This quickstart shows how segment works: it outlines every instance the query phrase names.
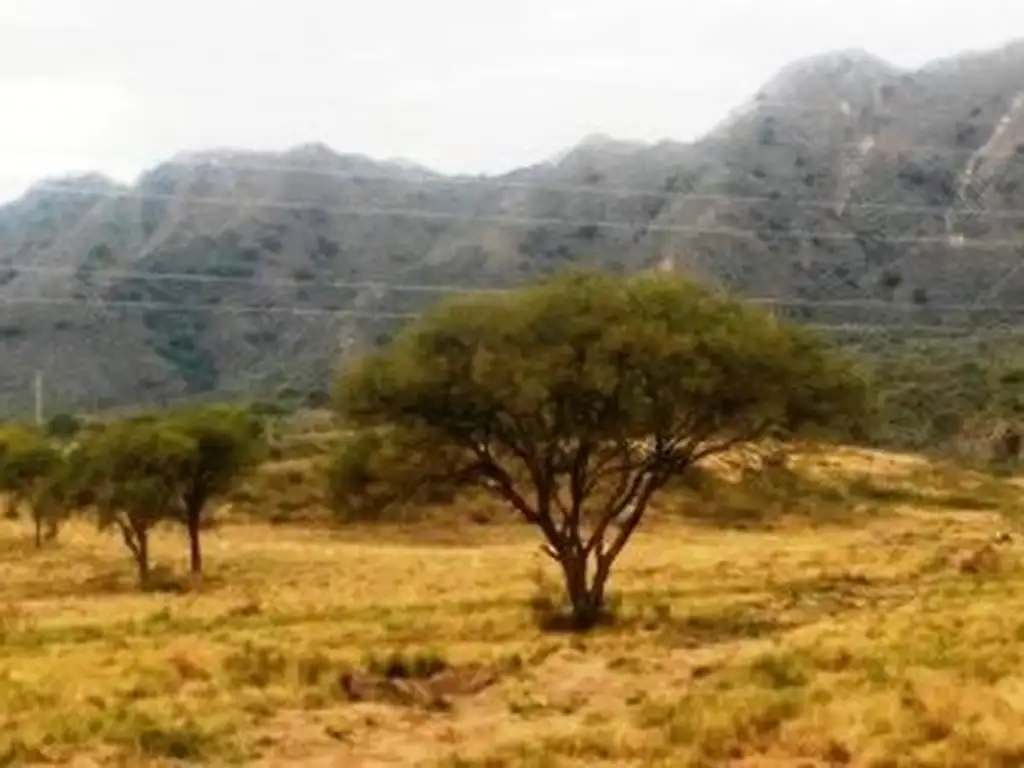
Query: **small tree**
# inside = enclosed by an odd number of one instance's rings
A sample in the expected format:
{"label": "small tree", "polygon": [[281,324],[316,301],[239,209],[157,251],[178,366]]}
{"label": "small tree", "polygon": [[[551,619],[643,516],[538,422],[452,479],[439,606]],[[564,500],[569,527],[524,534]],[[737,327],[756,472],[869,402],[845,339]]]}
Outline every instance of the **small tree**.
{"label": "small tree", "polygon": [[783,436],[812,425],[830,425],[861,413],[864,388],[848,364],[836,358],[814,337],[714,291],[681,279],[647,276],[624,280],[596,275],[571,275],[519,292],[453,300],[405,330],[386,350],[366,357],[339,378],[336,394],[341,415],[353,426],[370,429],[389,428],[413,438],[428,454],[449,456],[448,472],[460,481],[470,480],[503,498],[543,534],[546,553],[560,565],[575,626],[592,627],[604,614],[606,589],[612,567],[641,522],[653,497],[672,479],[712,455],[771,436]]}
{"label": "small tree", "polygon": [[47,424],[47,434],[52,437],[63,439],[68,439],[77,435],[82,427],[82,423],[80,419],[72,414],[64,413],[57,413],[50,418]]}
{"label": "small tree", "polygon": [[0,490],[8,494],[9,508],[16,514],[23,505],[28,505],[34,525],[36,548],[42,547],[44,526],[48,527],[48,538],[55,538],[59,521],[59,507],[49,503],[49,494],[44,492],[49,477],[56,469],[61,460],[60,454],[44,437],[34,430],[24,427],[9,427],[0,434]]}
{"label": "small tree", "polygon": [[47,539],[52,540],[56,538],[60,525],[75,512],[90,506],[93,498],[92,488],[82,480],[83,466],[81,462],[82,456],[74,450],[63,450],[56,456],[49,473],[36,485],[31,503],[36,527],[37,543],[40,537],[40,525],[44,523],[47,527]]}
{"label": "small tree", "polygon": [[152,529],[161,522],[180,517],[181,478],[186,475],[195,452],[194,443],[189,438],[159,422],[124,422],[112,426],[84,441],[78,450],[81,469],[77,477],[77,492],[88,492],[95,507],[99,528],[117,530],[135,560],[140,587],[148,586],[150,571],[150,538]]}
{"label": "small tree", "polygon": [[191,442],[191,452],[188,461],[183,468],[184,473],[179,479],[180,519],[187,529],[190,546],[190,570],[193,575],[200,575],[203,569],[201,534],[205,515],[212,500],[229,492],[250,466],[261,456],[262,440],[262,427],[259,419],[247,410],[225,406],[215,406],[180,413],[170,418],[168,426],[183,435]]}

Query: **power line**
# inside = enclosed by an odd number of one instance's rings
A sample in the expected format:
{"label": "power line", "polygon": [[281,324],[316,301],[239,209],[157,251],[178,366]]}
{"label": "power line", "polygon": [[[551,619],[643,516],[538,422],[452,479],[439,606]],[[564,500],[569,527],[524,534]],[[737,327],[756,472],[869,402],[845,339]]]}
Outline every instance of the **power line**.
{"label": "power line", "polygon": [[[621,199],[638,197],[679,201],[716,202],[748,204],[775,203],[785,200],[781,195],[732,195],[721,193],[704,193],[676,192],[664,189],[574,184],[547,184],[495,179],[466,179],[455,177],[404,178],[393,175],[335,171],[288,166],[190,161],[172,163],[176,166],[190,168],[215,168],[219,170],[291,173],[357,181],[389,181],[403,184],[445,186],[471,185],[494,189],[512,189],[524,191],[551,192]],[[809,209],[879,210],[897,213],[945,214],[951,206],[931,205],[911,205],[814,199],[792,201],[795,207]],[[978,217],[1024,219],[1024,212],[1011,209],[987,209],[974,213]],[[987,154],[985,158],[1002,157],[1019,157],[1024,163],[1024,156],[1013,153]]]}
{"label": "power line", "polygon": [[419,316],[419,313],[405,312],[370,312],[355,310],[278,306],[262,307],[251,305],[238,305],[209,303],[189,304],[156,301],[67,299],[44,297],[0,297],[0,306],[73,306],[94,309],[139,309],[181,312],[206,312],[230,314],[278,314],[302,316],[335,316],[381,318],[406,318]]}
{"label": "power line", "polygon": [[[755,195],[746,196],[717,193],[676,192],[662,188],[645,188],[580,184],[554,184],[520,181],[499,177],[480,176],[404,175],[397,173],[350,171],[271,163],[241,162],[233,159],[202,158],[191,160],[172,160],[159,164],[153,168],[175,167],[201,170],[206,169],[262,173],[286,173],[360,182],[390,182],[405,185],[448,187],[469,186],[495,190],[502,189],[587,195],[620,199],[636,197],[682,201],[718,202],[748,204],[773,203],[784,199],[781,194]],[[807,209],[879,210],[896,213],[946,214],[952,206],[932,205],[905,205],[901,204],[812,199],[791,201],[796,207]],[[970,213],[976,218],[1024,219],[1024,212],[1011,209],[989,209]],[[954,150],[924,145],[916,145],[900,150],[973,156],[977,149]],[[1015,152],[986,153],[986,158],[1020,158],[1024,163],[1024,154]],[[32,189],[52,189],[61,182],[42,181],[34,185]],[[840,146],[865,152],[865,148],[859,143],[850,142]],[[795,147],[808,146],[810,142],[793,142],[785,145]],[[763,145],[767,151],[780,144]]]}
{"label": "power line", "polygon": [[[145,282],[226,283],[254,286],[269,286],[298,289],[308,287],[379,291],[386,293],[467,294],[507,293],[523,286],[514,284],[501,287],[392,282],[387,279],[356,281],[320,281],[313,279],[289,279],[234,277],[186,273],[107,269],[89,270],[88,277],[112,278]],[[1015,308],[994,304],[931,304],[895,303],[881,299],[812,299],[761,297],[744,297],[747,303],[772,306],[882,309],[904,311],[966,311],[991,312],[1024,311],[1024,307]],[[47,304],[61,302],[99,306],[149,307],[163,309],[198,305],[180,305],[173,302],[152,302],[128,300],[86,299],[64,299],[40,297],[0,297],[0,306],[7,304],[30,305],[36,303]],[[46,275],[75,275],[79,271],[74,268],[27,265],[5,265],[15,272]],[[225,311],[290,312],[290,308],[280,307],[267,308],[218,304],[210,304],[209,309],[228,307]],[[296,308],[296,313],[321,314],[351,314],[350,310],[332,310],[317,308]],[[397,313],[397,316],[406,316],[410,313]],[[357,314],[374,315],[369,311]]]}
{"label": "power line", "polygon": [[787,229],[771,234],[755,230],[731,227],[708,227],[685,225],[663,225],[604,220],[498,215],[483,216],[405,208],[326,206],[313,203],[264,200],[241,200],[234,198],[207,196],[182,197],[174,194],[89,189],[73,186],[44,182],[35,188],[79,196],[127,200],[175,202],[186,205],[297,211],[316,210],[344,216],[404,218],[431,221],[461,221],[509,226],[586,228],[702,235],[721,235],[741,239],[764,239],[772,236],[823,241],[858,241],[868,238],[876,243],[945,245],[959,249],[998,250],[1021,247],[1021,241],[967,239],[957,235],[923,236],[919,235],[887,237],[874,234]]}
{"label": "power line", "polygon": [[[504,179],[516,171],[499,175],[463,173],[446,174],[424,166],[404,167],[386,159],[378,159],[356,153],[335,152],[329,149],[337,160],[358,159],[366,163],[396,168],[391,174],[382,174],[382,178],[391,180],[448,183],[455,185],[494,182],[505,187]],[[197,165],[218,164],[222,167],[258,170],[263,163],[236,164],[239,158],[256,156],[283,158],[293,154],[300,149],[300,145],[289,149],[263,151],[239,149],[181,151],[177,156],[153,166]],[[873,144],[867,145],[862,141],[820,142],[817,146],[823,149],[869,151],[877,149],[888,154],[928,154],[936,156],[969,156],[976,153],[977,148],[929,144],[911,144],[879,147]],[[86,154],[121,159],[137,158],[122,151],[90,147],[86,148],[21,145],[4,145],[21,153],[46,153]],[[769,142],[754,140],[747,142],[731,139],[728,146],[746,148],[753,146],[766,152],[782,149],[806,148],[815,145],[810,139],[799,140],[777,136]],[[273,163],[267,166],[273,170],[304,170],[320,175],[358,178],[367,172],[311,169],[307,166],[291,166]],[[682,151],[712,140],[707,138],[690,143],[672,143]],[[1019,156],[1015,151],[988,154],[989,157],[1004,158]],[[636,151],[655,150],[658,144],[641,144]],[[558,163],[548,159],[519,170]],[[568,154],[581,147],[577,146],[567,149]],[[980,122],[976,124],[988,126],[988,122]]]}
{"label": "power line", "polygon": [[[22,305],[76,306],[88,309],[157,310],[179,313],[205,313],[289,315],[311,318],[316,317],[409,320],[422,316],[424,312],[393,312],[307,308],[291,306],[266,307],[207,303],[191,305],[169,302],[139,301],[85,301],[81,300],[25,297],[0,297],[0,307],[7,305]],[[854,337],[874,337],[887,334],[915,334],[922,337],[929,336],[959,338],[985,338],[1024,337],[1024,328],[1016,326],[978,330],[976,326],[966,322],[954,323],[942,322],[927,324],[916,322],[816,322],[793,320],[797,324],[828,334],[844,334]],[[1003,315],[1019,315],[1024,312],[1024,307],[979,306],[959,304],[930,305],[894,304],[878,299],[848,300],[810,300],[756,297],[743,300],[751,304],[777,308],[840,308],[887,309],[910,313],[935,313],[966,312],[968,318],[987,311]],[[249,388],[246,392],[206,393],[207,397],[251,397],[259,393]],[[160,398],[149,407],[172,404],[165,398]],[[296,376],[293,385],[301,390],[305,389]],[[461,293],[474,293],[462,288]]]}
{"label": "power line", "polygon": [[[179,312],[205,312],[231,314],[276,314],[306,316],[334,316],[376,318],[409,318],[422,316],[423,312],[398,312],[289,306],[271,306],[237,305],[207,302],[194,304],[140,300],[90,299],[69,299],[45,297],[12,297],[0,297],[0,306],[78,306],[93,309],[146,309]],[[910,313],[947,313],[962,312],[970,314],[990,313],[1003,314],[1024,314],[1024,306],[1006,306],[956,303],[946,304],[921,304],[888,302],[880,299],[836,299],[812,300],[765,297],[739,297],[740,301],[748,304],[778,308],[862,309],[887,310]],[[463,288],[449,291],[454,294],[471,295],[479,292]],[[405,286],[377,284],[378,288],[400,290]],[[491,293],[511,293],[515,288],[487,290]]]}
{"label": "power line", "polygon": [[127,270],[103,268],[93,269],[86,267],[52,267],[27,264],[0,262],[0,275],[4,268],[10,269],[8,273],[56,276],[67,275],[83,278],[109,278],[147,282],[219,283],[255,286],[274,286],[286,288],[343,288],[357,290],[367,290],[382,289],[390,291],[410,293],[492,292],[501,292],[509,289],[486,286],[478,287],[464,285],[440,284],[388,283],[387,279],[358,281],[248,277],[198,274],[189,272],[160,272],[145,270]]}
{"label": "power line", "polygon": [[836,299],[814,300],[789,298],[754,297],[740,299],[744,302],[759,305],[799,308],[838,308],[887,309],[910,312],[996,312],[1000,313],[1013,312],[1024,313],[1024,306],[1006,307],[1001,305],[956,303],[944,304],[922,304],[889,302],[882,299]]}

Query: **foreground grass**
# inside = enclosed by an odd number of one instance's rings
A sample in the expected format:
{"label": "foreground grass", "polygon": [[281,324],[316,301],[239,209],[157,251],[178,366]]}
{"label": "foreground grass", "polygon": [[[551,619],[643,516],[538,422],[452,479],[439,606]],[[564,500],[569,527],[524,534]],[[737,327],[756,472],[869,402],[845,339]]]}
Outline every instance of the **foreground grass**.
{"label": "foreground grass", "polygon": [[[0,765],[61,763],[108,765],[206,764],[511,766],[608,765],[1024,765],[1024,573],[1012,544],[977,573],[965,574],[959,564],[1007,523],[991,511],[966,511],[984,490],[971,486],[924,490],[925,471],[916,466],[913,483],[879,480],[857,493],[889,505],[839,525],[722,531],[702,523],[660,522],[629,550],[614,581],[621,607],[619,624],[584,639],[543,634],[531,610],[555,594],[552,574],[529,529],[482,526],[459,532],[466,546],[426,546],[421,528],[327,531],[310,528],[230,524],[208,536],[209,577],[202,586],[175,593],[137,594],[129,566],[115,542],[79,525],[67,528],[56,547],[35,554],[21,525],[4,523],[0,535]],[[181,541],[170,532],[157,542],[157,560],[174,567],[184,558]],[[386,691],[353,689],[360,677],[395,681]],[[462,669],[469,684],[451,683]]]}

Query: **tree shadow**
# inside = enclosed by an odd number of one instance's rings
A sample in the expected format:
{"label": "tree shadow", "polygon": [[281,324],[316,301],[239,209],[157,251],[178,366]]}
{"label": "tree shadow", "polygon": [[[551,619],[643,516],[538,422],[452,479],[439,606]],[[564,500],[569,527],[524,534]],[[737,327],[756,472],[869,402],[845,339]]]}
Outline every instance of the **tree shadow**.
{"label": "tree shadow", "polygon": [[719,610],[694,613],[678,619],[671,619],[659,628],[660,640],[676,647],[695,648],[747,640],[756,640],[776,636],[793,630],[808,623],[781,616],[770,606],[743,606],[738,610]]}
{"label": "tree shadow", "polygon": [[617,626],[654,632],[661,642],[677,647],[689,648],[777,637],[803,627],[888,604],[896,605],[915,599],[915,585],[911,580],[871,579],[859,573],[826,574],[786,581],[770,586],[768,595],[756,600],[739,600],[696,609],[680,616],[674,616],[670,608],[651,595],[653,601],[635,611],[630,619],[620,622]]}

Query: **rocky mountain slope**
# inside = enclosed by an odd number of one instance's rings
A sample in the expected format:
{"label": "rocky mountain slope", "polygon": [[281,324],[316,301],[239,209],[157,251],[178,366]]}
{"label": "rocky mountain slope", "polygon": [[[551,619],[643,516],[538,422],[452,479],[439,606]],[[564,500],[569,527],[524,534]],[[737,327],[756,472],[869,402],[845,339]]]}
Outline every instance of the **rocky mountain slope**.
{"label": "rocky mountain slope", "polygon": [[408,162],[379,162],[311,145],[280,154],[213,152],[174,157],[126,188],[96,176],[42,182],[0,214],[0,409],[23,413],[30,405],[32,372],[43,370],[51,408],[93,408],[161,402],[207,393],[316,392],[352,345],[371,343],[452,289],[509,286],[577,264],[625,270],[660,267],[718,280],[747,295],[785,299],[785,312],[826,323],[914,322],[988,325],[1014,318],[1024,301],[1024,43],[994,51],[941,61],[915,72],[900,71],[860,51],[841,52],[796,63],[772,79],[752,100],[699,142],[640,145],[594,136],[556,159],[500,177],[446,177]]}

